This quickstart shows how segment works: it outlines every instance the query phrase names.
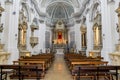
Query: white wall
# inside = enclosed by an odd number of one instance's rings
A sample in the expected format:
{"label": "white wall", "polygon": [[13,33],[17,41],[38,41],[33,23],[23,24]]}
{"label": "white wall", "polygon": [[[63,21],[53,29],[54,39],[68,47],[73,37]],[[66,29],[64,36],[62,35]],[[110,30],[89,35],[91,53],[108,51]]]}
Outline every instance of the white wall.
{"label": "white wall", "polygon": [[68,32],[68,44],[70,44],[71,39],[70,35],[72,31],[73,33],[75,31],[75,27],[73,26],[71,27],[69,27]]}
{"label": "white wall", "polygon": [[105,0],[101,0],[101,5],[102,5],[104,6],[101,6],[102,18],[102,28],[103,42],[103,47],[101,55],[105,57],[104,58],[105,60],[109,60],[109,53],[113,52],[115,49],[115,44],[117,40],[116,41],[117,37],[116,34],[117,36],[116,30],[115,15],[115,6],[114,8],[115,3],[114,2],[110,3],[106,3],[108,2]]}
{"label": "white wall", "polygon": [[76,48],[77,52],[81,50],[81,39],[80,28],[80,24],[76,23],[75,22],[74,28],[75,26],[75,40]]}
{"label": "white wall", "polygon": [[86,55],[89,55],[89,51],[93,50],[93,28],[92,30],[93,26],[93,24],[94,23],[90,22],[90,16],[89,18],[90,14],[87,14],[86,17],[86,21],[87,33],[87,46]]}

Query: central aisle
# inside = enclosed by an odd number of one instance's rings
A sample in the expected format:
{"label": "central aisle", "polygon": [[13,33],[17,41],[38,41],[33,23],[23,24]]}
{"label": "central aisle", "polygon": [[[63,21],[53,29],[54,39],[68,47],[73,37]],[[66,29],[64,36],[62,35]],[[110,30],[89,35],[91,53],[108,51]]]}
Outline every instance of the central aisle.
{"label": "central aisle", "polygon": [[44,79],[41,80],[73,80],[73,79],[65,63],[64,58],[64,54],[56,54],[55,57],[55,62],[54,60],[53,64],[46,74]]}

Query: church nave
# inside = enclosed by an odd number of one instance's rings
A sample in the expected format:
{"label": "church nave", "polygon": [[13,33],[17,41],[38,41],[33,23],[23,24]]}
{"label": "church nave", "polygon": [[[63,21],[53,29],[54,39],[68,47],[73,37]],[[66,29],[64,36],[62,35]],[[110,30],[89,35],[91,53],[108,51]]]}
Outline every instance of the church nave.
{"label": "church nave", "polygon": [[[120,76],[116,72],[120,69],[120,0],[0,0],[0,80],[2,79],[2,76],[6,78],[6,73],[12,75],[12,77],[28,79],[34,80],[33,79],[39,78],[43,80],[72,80],[84,76],[86,77],[84,73],[84,68],[80,65],[87,65],[86,70],[90,68],[90,69],[95,68],[95,73],[99,72],[99,70],[96,70],[102,67],[97,65],[106,65],[101,68],[107,69],[108,74],[113,76],[113,74],[118,77],[115,80]],[[83,75],[79,75],[80,72],[79,68],[83,70]],[[12,73],[8,71],[2,72],[3,69],[8,70],[13,70]],[[96,79],[96,76],[91,75],[90,78]],[[112,68],[116,73],[110,73]],[[103,71],[102,77],[105,77],[104,70]],[[15,69],[15,73],[13,73],[14,71]],[[94,74],[97,75],[99,74]],[[92,68],[91,67],[92,64]]]}

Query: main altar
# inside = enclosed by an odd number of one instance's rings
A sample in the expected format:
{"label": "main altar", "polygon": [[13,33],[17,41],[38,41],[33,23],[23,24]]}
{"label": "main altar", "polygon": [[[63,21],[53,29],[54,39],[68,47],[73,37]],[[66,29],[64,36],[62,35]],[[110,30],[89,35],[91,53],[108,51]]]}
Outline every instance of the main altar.
{"label": "main altar", "polygon": [[68,31],[63,21],[62,20],[58,20],[55,26],[54,27],[52,32],[53,36],[52,37],[53,49],[65,49],[67,47],[68,39]]}

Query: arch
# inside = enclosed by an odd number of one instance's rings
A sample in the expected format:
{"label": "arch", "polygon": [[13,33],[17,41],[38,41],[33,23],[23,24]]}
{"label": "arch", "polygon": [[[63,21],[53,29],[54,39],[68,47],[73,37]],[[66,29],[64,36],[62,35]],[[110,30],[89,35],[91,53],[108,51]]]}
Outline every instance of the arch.
{"label": "arch", "polygon": [[[99,5],[100,6],[101,3],[100,3],[100,1],[97,0],[96,2],[94,2],[91,10],[91,21],[93,21],[94,18],[95,17],[96,12],[100,12],[100,10],[97,9]],[[98,10],[98,11],[97,10]]]}
{"label": "arch", "polygon": [[61,1],[57,0],[42,0],[41,3],[41,5],[45,7],[46,6],[50,5],[50,4],[58,2],[62,2],[67,3],[73,6],[74,7],[78,8],[80,4],[81,3],[77,0],[71,1],[73,0],[59,0]]}
{"label": "arch", "polygon": [[22,9],[26,12],[25,13],[24,15],[28,18],[27,19],[29,22],[31,19],[30,12],[30,8],[29,7],[24,0],[23,0],[21,1],[20,2],[21,7],[22,6],[20,10]]}
{"label": "arch", "polygon": [[37,4],[36,0],[31,0],[31,1],[33,4],[36,11],[40,17],[45,18],[46,16],[46,14],[40,11],[39,7],[38,6],[38,2]]}
{"label": "arch", "polygon": [[51,3],[47,6],[46,11],[46,13],[48,9],[53,6],[55,7],[56,6],[60,4],[58,3],[62,3],[62,5],[65,5],[70,6],[74,11],[74,7],[70,4],[64,1],[65,2],[60,2],[56,1],[56,2]]}

